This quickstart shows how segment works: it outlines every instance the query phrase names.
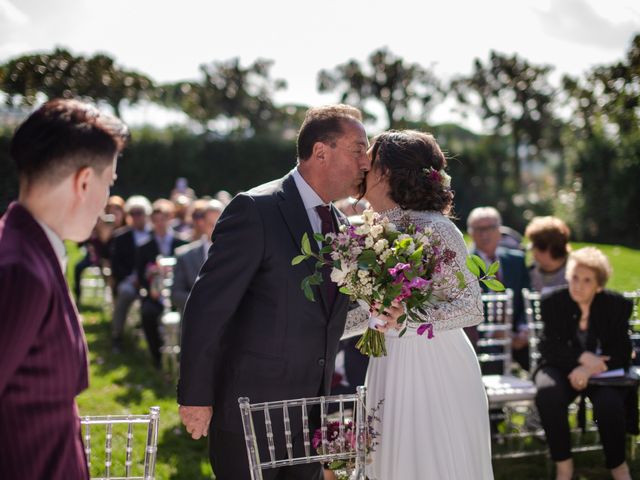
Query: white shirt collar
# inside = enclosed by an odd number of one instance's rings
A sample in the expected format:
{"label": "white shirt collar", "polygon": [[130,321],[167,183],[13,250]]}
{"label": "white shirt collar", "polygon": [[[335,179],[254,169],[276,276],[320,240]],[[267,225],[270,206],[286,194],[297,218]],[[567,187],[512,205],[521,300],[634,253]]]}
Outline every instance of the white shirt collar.
{"label": "white shirt collar", "polygon": [[55,253],[61,266],[63,274],[65,273],[66,269],[67,258],[66,251],[63,241],[49,226],[42,222],[36,219],[38,223],[44,231]]}
{"label": "white shirt collar", "polygon": [[297,188],[299,192],[306,210],[313,210],[317,206],[322,205],[326,205],[320,197],[306,181],[302,176],[297,168],[295,168],[292,174]]}

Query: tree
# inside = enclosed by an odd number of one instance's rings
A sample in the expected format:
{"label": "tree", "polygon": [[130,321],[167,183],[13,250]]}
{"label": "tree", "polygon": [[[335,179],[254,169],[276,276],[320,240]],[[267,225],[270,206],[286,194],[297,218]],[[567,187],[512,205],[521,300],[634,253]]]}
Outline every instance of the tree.
{"label": "tree", "polygon": [[0,90],[6,94],[6,103],[10,105],[34,105],[38,100],[38,96],[42,95],[46,98],[83,98],[106,103],[112,107],[116,115],[120,116],[123,102],[133,104],[150,96],[154,87],[153,82],[150,78],[137,72],[124,70],[117,66],[112,58],[104,54],[97,54],[92,57],[75,56],[67,50],[58,48],[50,53],[41,53],[22,56],[11,60],[0,66]]}
{"label": "tree", "polygon": [[364,110],[364,105],[369,99],[383,103],[389,128],[399,127],[405,121],[412,120],[412,105],[416,106],[419,112],[418,119],[425,120],[435,100],[440,93],[438,80],[431,72],[416,64],[407,63],[384,47],[375,51],[370,55],[368,68],[363,67],[355,60],[351,60],[330,70],[321,70],[318,75],[318,88],[320,92],[339,91],[342,102],[353,104]]}
{"label": "tree", "polygon": [[554,120],[552,109],[555,91],[548,81],[548,76],[553,67],[548,66],[535,66],[515,55],[510,57],[491,50],[488,64],[483,64],[479,59],[475,59],[472,74],[454,79],[451,84],[451,89],[456,95],[459,102],[476,110],[480,116],[496,135],[509,135],[512,141],[511,164],[511,178],[515,188],[521,185],[521,161],[525,161],[532,156],[539,156],[540,151],[549,145],[549,135]]}
{"label": "tree", "polygon": [[273,64],[272,60],[258,59],[247,67],[241,67],[238,57],[222,62],[216,61],[199,66],[203,77],[200,81],[180,82],[164,85],[159,90],[158,99],[167,106],[179,108],[192,118],[207,127],[209,122],[221,119],[228,119],[235,123],[232,129],[240,132],[261,133],[267,131],[278,112],[273,102],[273,96],[276,91],[286,88],[286,81],[279,79],[271,79],[270,70]]}

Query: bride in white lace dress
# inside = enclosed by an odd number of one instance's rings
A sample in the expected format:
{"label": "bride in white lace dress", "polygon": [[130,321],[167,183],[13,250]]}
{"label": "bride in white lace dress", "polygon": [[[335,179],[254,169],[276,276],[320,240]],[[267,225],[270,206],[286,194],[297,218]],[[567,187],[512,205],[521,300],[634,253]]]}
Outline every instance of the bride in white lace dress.
{"label": "bride in white lace dress", "polygon": [[[465,267],[467,252],[461,233],[445,215],[451,209],[453,196],[445,172],[446,160],[432,135],[414,131],[391,131],[378,136],[370,150],[372,166],[367,178],[365,196],[375,210],[386,216],[400,228],[407,223],[430,227],[446,246],[456,253],[454,264],[442,270],[440,281],[446,285],[438,294],[451,300],[426,310],[426,320],[433,324],[434,338],[417,335],[415,324],[401,338],[394,324],[394,315],[382,317],[389,321],[386,335],[387,357],[371,358],[367,375],[367,404],[370,409],[383,400],[377,414],[380,420],[373,427],[380,435],[366,475],[372,480],[479,480],[492,479],[491,450],[487,400],[476,355],[462,328],[480,323],[483,318],[480,291],[477,281]],[[468,287],[460,292],[454,275],[455,269],[464,273]]]}

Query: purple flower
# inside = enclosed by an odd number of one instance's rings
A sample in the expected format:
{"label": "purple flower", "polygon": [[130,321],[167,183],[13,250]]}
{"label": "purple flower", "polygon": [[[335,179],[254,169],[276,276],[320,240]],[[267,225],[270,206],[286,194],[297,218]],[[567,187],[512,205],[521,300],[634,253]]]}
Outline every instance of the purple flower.
{"label": "purple flower", "polygon": [[394,278],[398,276],[399,273],[411,267],[411,265],[406,263],[397,263],[395,267],[389,268],[388,271]]}
{"label": "purple flower", "polygon": [[421,277],[415,277],[414,279],[409,282],[409,287],[418,289],[422,289],[427,287],[430,283],[430,282]]}
{"label": "purple flower", "polygon": [[417,332],[418,335],[423,335],[426,331],[427,333],[427,338],[431,340],[434,336],[433,331],[433,324],[431,323],[425,323],[423,324],[422,324],[418,327]]}

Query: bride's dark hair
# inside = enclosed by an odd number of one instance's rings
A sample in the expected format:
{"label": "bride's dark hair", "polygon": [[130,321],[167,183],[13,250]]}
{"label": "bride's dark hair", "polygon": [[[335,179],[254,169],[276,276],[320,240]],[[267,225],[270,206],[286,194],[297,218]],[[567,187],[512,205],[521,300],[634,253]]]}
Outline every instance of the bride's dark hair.
{"label": "bride's dark hair", "polygon": [[433,135],[413,130],[407,130],[399,131],[391,130],[378,135],[374,140],[372,151],[372,160],[371,175],[375,168],[380,168],[383,175],[387,176],[390,189],[389,193],[392,200],[404,209],[437,211],[447,215],[451,213],[454,193],[440,181],[441,175],[434,173],[445,169],[447,165],[446,159]]}

